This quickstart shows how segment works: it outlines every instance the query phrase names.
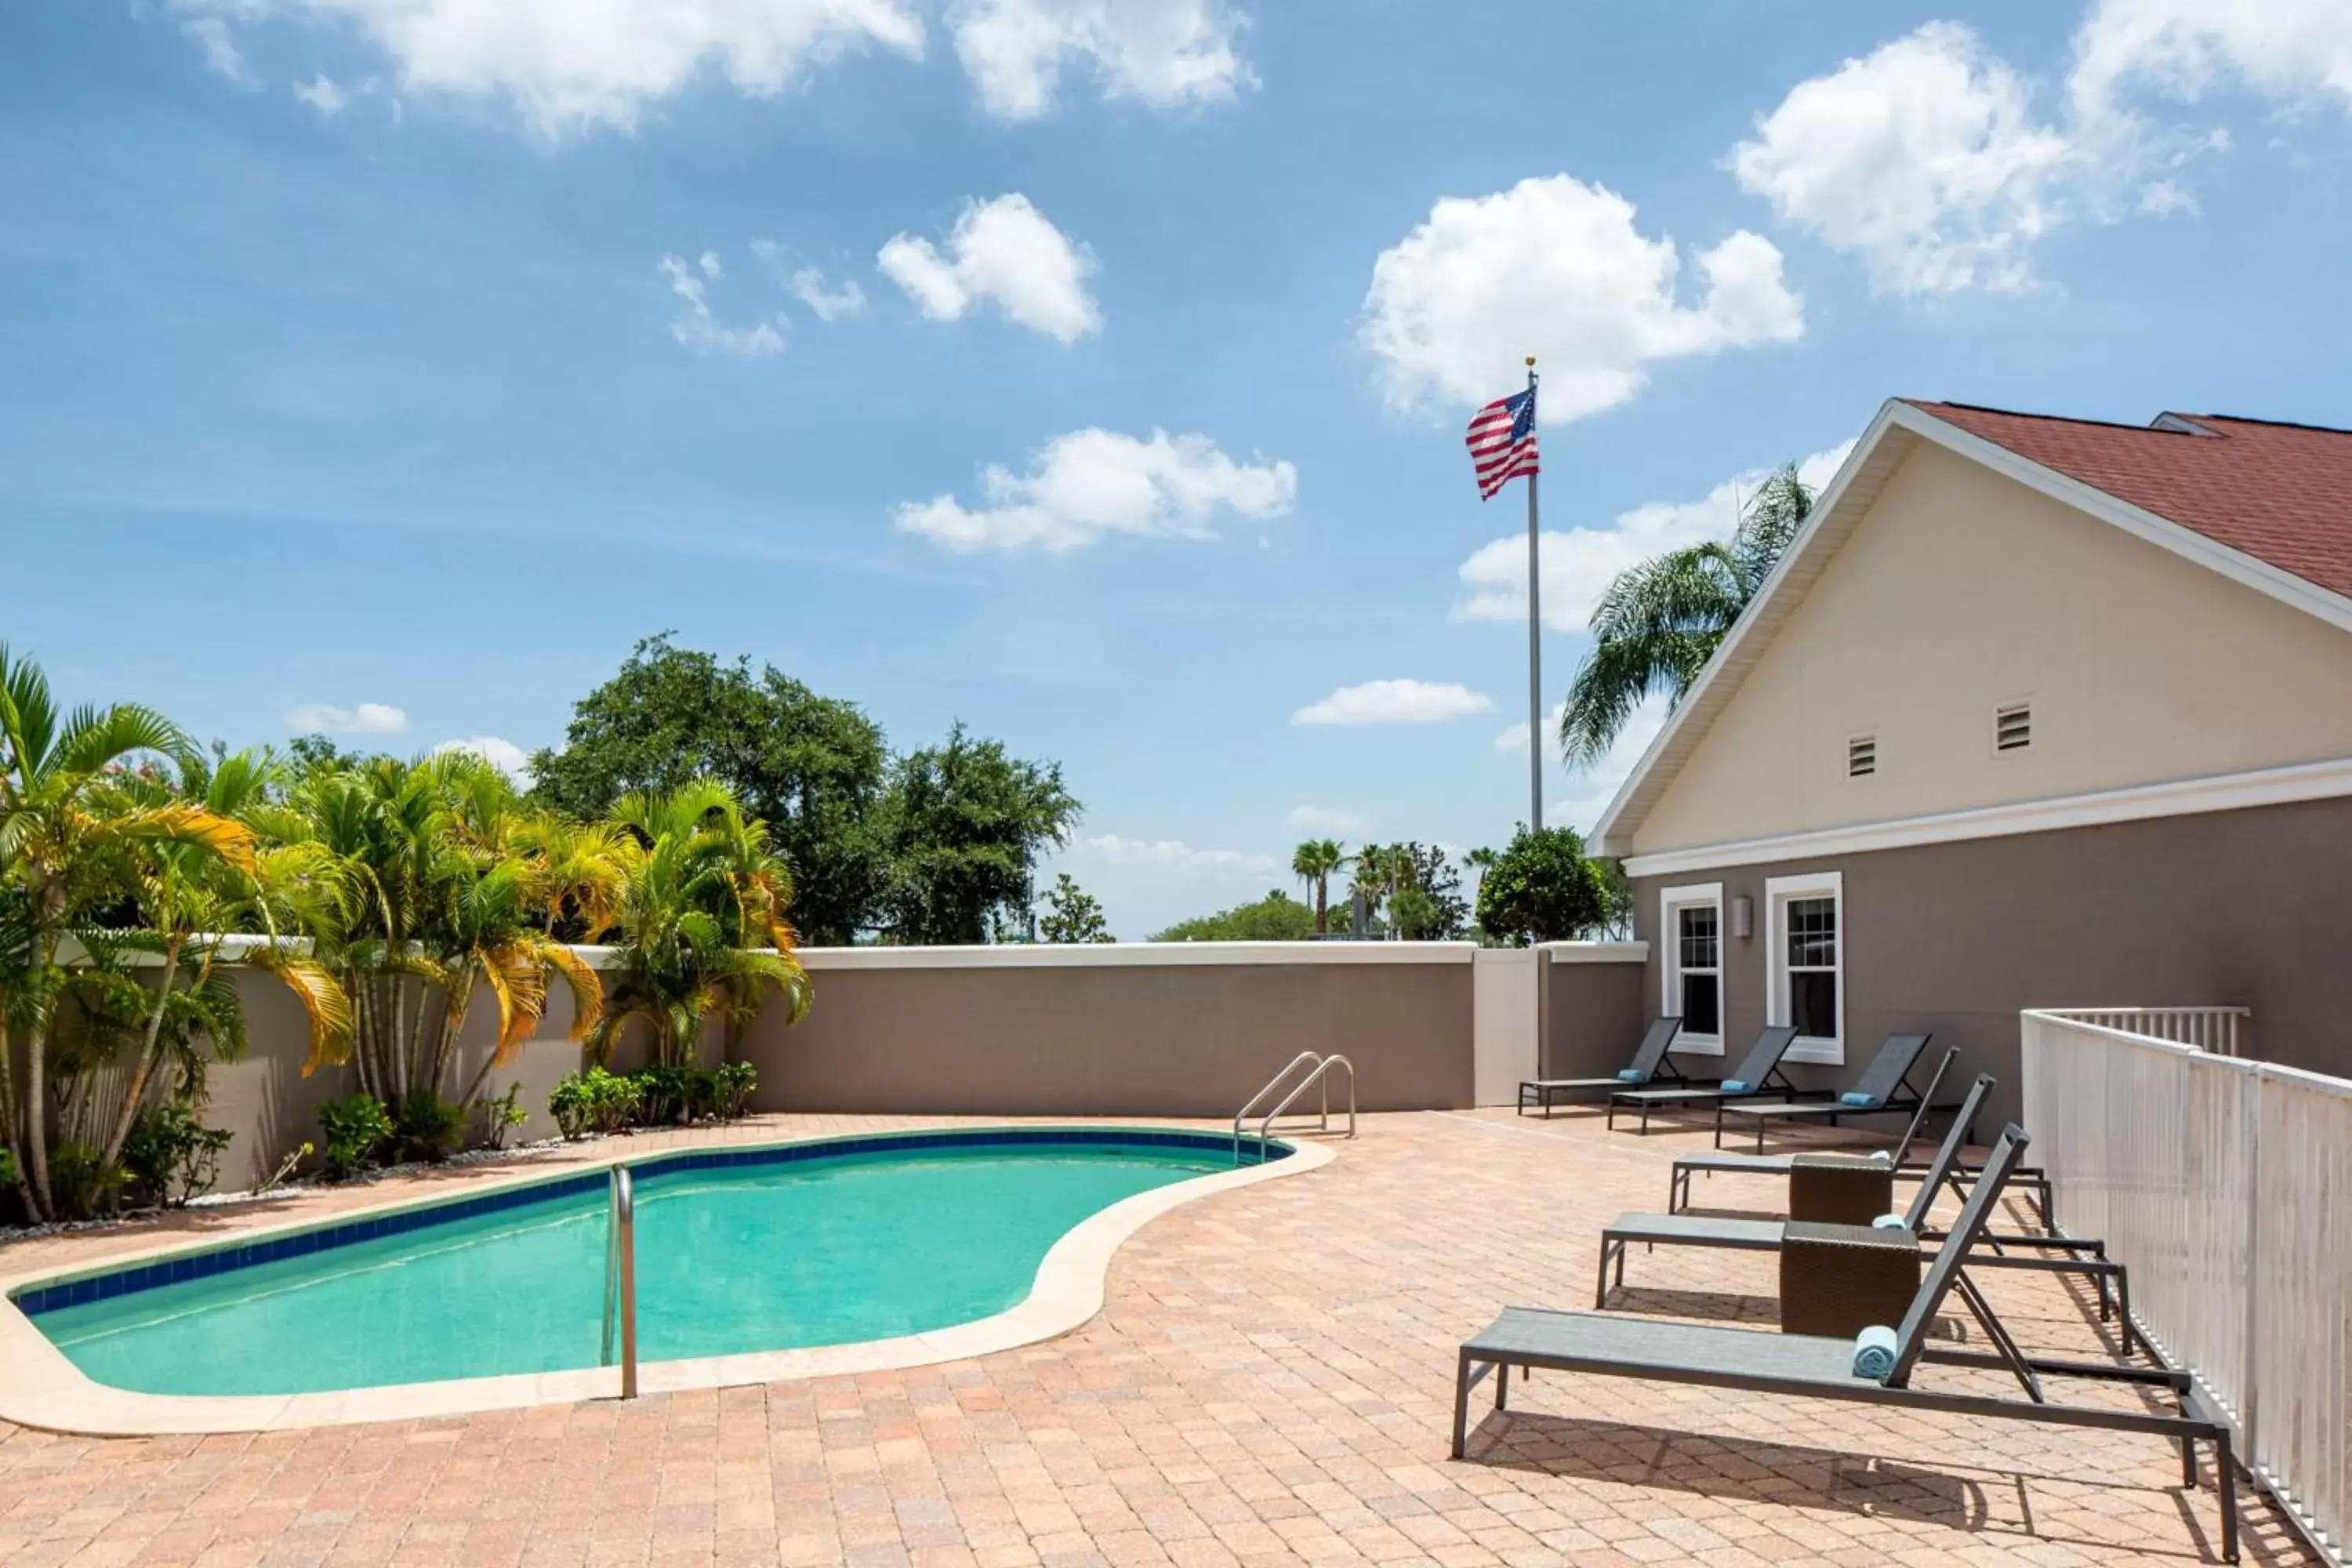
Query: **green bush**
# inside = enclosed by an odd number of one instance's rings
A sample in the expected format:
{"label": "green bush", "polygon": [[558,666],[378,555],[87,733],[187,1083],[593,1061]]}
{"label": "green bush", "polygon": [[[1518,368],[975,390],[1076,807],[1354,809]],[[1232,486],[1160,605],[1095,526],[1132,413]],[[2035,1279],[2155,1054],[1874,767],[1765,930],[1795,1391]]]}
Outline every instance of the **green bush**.
{"label": "green bush", "polygon": [[51,1151],[47,1166],[54,1210],[62,1216],[86,1219],[116,1210],[130,1176],[121,1165],[104,1163],[100,1149],[76,1142],[61,1142]]}
{"label": "green bush", "polygon": [[402,1098],[394,1114],[391,1157],[396,1161],[420,1160],[432,1163],[441,1163],[462,1143],[466,1114],[461,1108],[429,1090],[419,1089]]}
{"label": "green bush", "polygon": [[758,1077],[756,1067],[748,1062],[730,1062],[719,1067],[712,1075],[717,1113],[723,1120],[738,1119],[745,1114],[749,1096],[756,1087]]}
{"label": "green bush", "polygon": [[188,1108],[174,1102],[142,1110],[123,1145],[122,1164],[139,1195],[163,1207],[184,1207],[191,1198],[210,1191],[216,1182],[221,1160],[235,1134],[227,1131],[205,1127]]}
{"label": "green bush", "polygon": [[565,1139],[576,1139],[589,1132],[614,1133],[629,1127],[639,1114],[642,1092],[636,1079],[612,1074],[601,1067],[592,1067],[583,1074],[566,1074],[554,1087],[550,1095],[550,1110]]}
{"label": "green bush", "polygon": [[633,1076],[639,1094],[636,1119],[647,1126],[669,1125],[684,1117],[690,1121],[689,1089],[689,1070],[657,1065],[646,1067]]}
{"label": "green bush", "polygon": [[1582,938],[1605,922],[1609,909],[1609,890],[1601,870],[1585,856],[1582,841],[1573,830],[1562,827],[1545,828],[1530,833],[1522,827],[1487,871],[1477,895],[1477,920],[1488,935],[1517,944]]}
{"label": "green bush", "polygon": [[372,1163],[395,1135],[394,1124],[383,1104],[371,1095],[360,1092],[322,1103],[319,1115],[322,1136],[325,1173],[329,1180],[344,1180]]}
{"label": "green bush", "polygon": [[486,1121],[486,1144],[492,1150],[501,1150],[511,1130],[527,1122],[528,1113],[519,1105],[520,1081],[509,1085],[504,1095],[498,1100],[485,1102],[482,1107]]}

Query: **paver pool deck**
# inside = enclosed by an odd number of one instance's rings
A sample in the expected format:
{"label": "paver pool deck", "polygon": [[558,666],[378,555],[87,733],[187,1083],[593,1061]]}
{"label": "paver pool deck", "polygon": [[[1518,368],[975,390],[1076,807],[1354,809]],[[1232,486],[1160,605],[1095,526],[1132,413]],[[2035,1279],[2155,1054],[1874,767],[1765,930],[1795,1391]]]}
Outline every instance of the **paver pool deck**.
{"label": "paver pool deck", "polygon": [[[2177,1451],[2156,1438],[1543,1373],[1475,1431],[1467,1463],[1445,1458],[1456,1345],[1504,1304],[1588,1305],[1601,1226],[1621,1210],[1663,1208],[1671,1158],[1709,1145],[1703,1130],[1608,1134],[1583,1114],[1547,1122],[1486,1111],[1373,1116],[1325,1169],[1204,1197],[1150,1222],[1116,1257],[1102,1313],[1061,1339],[928,1368],[404,1423],[203,1437],[96,1440],[0,1426],[0,1563],[1024,1565],[1347,1563],[2067,1564],[2216,1561],[2213,1493],[2180,1490]],[[118,1254],[141,1233],[163,1245],[416,1194],[441,1194],[512,1167],[478,1166],[7,1246],[9,1270]],[[1613,1308],[1771,1327],[1777,1268],[1771,1257],[1674,1248],[1634,1257]],[[2085,1293],[2045,1276],[1995,1274],[1985,1283],[2026,1345],[2082,1356],[2113,1352]],[[640,1136],[631,1150],[945,1124],[938,1119],[783,1116],[706,1133]],[[2243,1485],[2248,1563],[2315,1563],[2273,1508]],[[1701,1207],[1770,1211],[1775,1184],[1723,1177],[1697,1187]],[[1936,1370],[1938,1384],[1998,1387],[1991,1374]],[[532,1166],[609,1155],[609,1144],[536,1157]]]}

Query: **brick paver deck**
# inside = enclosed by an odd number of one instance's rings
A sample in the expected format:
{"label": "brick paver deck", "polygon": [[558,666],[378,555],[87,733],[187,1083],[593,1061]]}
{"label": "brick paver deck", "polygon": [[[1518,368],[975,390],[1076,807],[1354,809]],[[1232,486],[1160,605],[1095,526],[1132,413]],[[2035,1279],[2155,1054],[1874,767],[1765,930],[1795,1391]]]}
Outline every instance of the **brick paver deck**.
{"label": "brick paver deck", "polygon": [[[2059,1564],[2214,1561],[2216,1513],[2210,1490],[2180,1491],[2177,1452],[2154,1438],[1541,1373],[1477,1432],[1466,1464],[1445,1458],[1455,1345],[1505,1303],[1588,1305],[1601,1226],[1621,1209],[1663,1207],[1671,1155],[1706,1145],[1704,1132],[1608,1135],[1585,1118],[1521,1121],[1506,1113],[1376,1116],[1328,1169],[1208,1198],[1152,1223],[1118,1258],[1104,1313],[1075,1334],[1013,1352],[916,1371],[420,1423],[202,1439],[90,1440],[0,1426],[0,1563],[284,1564],[1181,1564],[1327,1563]],[[1771,1258],[1683,1249],[1635,1255],[1614,1306],[1667,1315],[1771,1321]],[[2028,1343],[2096,1355],[2103,1340],[2084,1296],[2043,1277],[1992,1278],[2002,1312]],[[2311,1563],[2276,1514],[2247,1491],[2247,1562]],[[1772,1207],[1772,1184],[1719,1178],[1698,1190],[1702,1205]],[[899,1119],[776,1118],[762,1134],[905,1125]],[[35,1243],[63,1257],[120,1248],[120,1234]]]}

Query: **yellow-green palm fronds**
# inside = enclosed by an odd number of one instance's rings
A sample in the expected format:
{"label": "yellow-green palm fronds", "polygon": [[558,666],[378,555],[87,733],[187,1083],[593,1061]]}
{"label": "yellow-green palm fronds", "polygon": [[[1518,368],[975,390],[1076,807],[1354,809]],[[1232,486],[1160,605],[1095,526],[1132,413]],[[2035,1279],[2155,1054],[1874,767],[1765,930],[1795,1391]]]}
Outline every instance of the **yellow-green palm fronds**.
{"label": "yellow-green palm fronds", "polygon": [[320,1065],[340,1065],[348,1059],[354,1031],[351,1000],[326,965],[274,942],[257,945],[242,957],[245,964],[273,975],[288,987],[303,1007],[309,1023],[309,1044],[300,1075],[310,1078]]}

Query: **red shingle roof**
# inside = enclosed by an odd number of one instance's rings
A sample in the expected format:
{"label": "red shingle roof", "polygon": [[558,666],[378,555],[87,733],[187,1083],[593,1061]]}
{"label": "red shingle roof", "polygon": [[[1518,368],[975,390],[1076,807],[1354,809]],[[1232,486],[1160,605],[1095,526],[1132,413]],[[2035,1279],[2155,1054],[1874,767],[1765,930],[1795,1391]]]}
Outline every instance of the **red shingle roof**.
{"label": "red shingle roof", "polygon": [[2125,426],[1906,399],[1922,411],[2015,454],[2342,595],[2352,596],[2352,432],[2213,416],[2168,414],[2148,426]]}

